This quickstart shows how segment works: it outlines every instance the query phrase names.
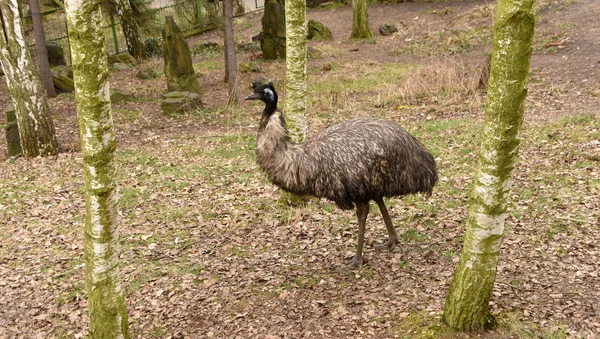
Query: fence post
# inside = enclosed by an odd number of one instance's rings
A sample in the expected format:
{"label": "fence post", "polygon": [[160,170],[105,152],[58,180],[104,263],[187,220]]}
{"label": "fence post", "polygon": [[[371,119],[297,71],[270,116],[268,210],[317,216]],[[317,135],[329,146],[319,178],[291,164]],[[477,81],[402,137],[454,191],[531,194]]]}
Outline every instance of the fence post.
{"label": "fence post", "polygon": [[119,54],[119,48],[117,36],[114,19],[113,14],[111,11],[110,16],[111,28],[112,30],[113,40],[115,48],[115,54]]}
{"label": "fence post", "polygon": [[198,25],[202,25],[202,23],[201,0],[196,0],[196,9],[197,19]]}

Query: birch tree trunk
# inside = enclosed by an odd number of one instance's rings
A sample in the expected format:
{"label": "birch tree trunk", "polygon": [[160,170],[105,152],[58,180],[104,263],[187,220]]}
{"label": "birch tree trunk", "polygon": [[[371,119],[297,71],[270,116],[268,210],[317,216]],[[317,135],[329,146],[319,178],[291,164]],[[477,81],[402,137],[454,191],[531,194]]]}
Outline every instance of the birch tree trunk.
{"label": "birch tree trunk", "polygon": [[116,0],[116,8],[123,31],[129,53],[138,60],[146,59],[144,45],[141,39],[138,26],[134,18],[134,15],[129,0]]}
{"label": "birch tree trunk", "polygon": [[39,155],[54,155],[58,153],[59,147],[56,137],[53,123],[43,87],[36,67],[33,63],[31,55],[24,38],[22,22],[19,15],[18,4],[16,0],[0,0],[0,9],[4,33],[0,38],[0,59],[11,96],[15,107],[19,134],[23,155],[27,157],[35,157]]}
{"label": "birch tree trunk", "polygon": [[228,92],[229,96],[228,101],[228,105],[237,105],[239,102],[237,80],[237,60],[236,55],[234,34],[233,25],[233,0],[223,0],[223,5],[225,25],[224,44],[225,65],[226,71],[226,81],[228,84]]}
{"label": "birch tree trunk", "polygon": [[370,30],[368,21],[367,0],[352,0],[353,14],[353,22],[352,29],[351,38],[356,39],[368,39],[372,38]]}
{"label": "birch tree trunk", "polygon": [[76,102],[82,147],[86,203],[86,213],[84,231],[84,251],[88,297],[89,331],[90,338],[129,338],[127,310],[121,287],[118,260],[119,253],[118,220],[117,202],[119,198],[116,177],[117,168],[114,156],[116,144],[110,105],[107,61],[99,0],[66,0],[66,9],[75,85]]}
{"label": "birch tree trunk", "polygon": [[511,177],[518,154],[520,140],[519,135],[523,119],[525,98],[527,94],[529,70],[534,30],[534,0],[498,0],[495,19],[492,61],[482,143],[478,160],[478,168],[472,193],[466,232],[462,252],[446,300],[443,319],[451,328],[466,331],[481,331],[495,326],[495,321],[489,310],[489,304],[495,279],[507,211],[507,199],[511,185]]}
{"label": "birch tree trunk", "polygon": [[34,34],[36,46],[37,58],[37,64],[41,79],[46,92],[49,97],[55,97],[56,95],[47,54],[45,34],[40,9],[39,0],[30,0],[29,2],[31,10],[31,14],[34,30]]}
{"label": "birch tree trunk", "polygon": [[286,89],[285,112],[288,123],[289,134],[292,141],[298,143],[303,142],[306,137],[306,111],[307,107],[306,103],[307,85],[307,38],[306,7],[305,0],[286,0],[285,21],[287,47],[286,48]]}

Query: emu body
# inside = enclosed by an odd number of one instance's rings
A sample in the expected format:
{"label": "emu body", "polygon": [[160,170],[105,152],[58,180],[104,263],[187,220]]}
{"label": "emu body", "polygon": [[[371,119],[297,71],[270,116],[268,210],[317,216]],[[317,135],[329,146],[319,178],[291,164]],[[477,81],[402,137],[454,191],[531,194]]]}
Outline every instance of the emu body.
{"label": "emu body", "polygon": [[419,193],[431,194],[432,190],[438,179],[434,158],[417,139],[397,124],[391,121],[368,117],[349,120],[327,128],[306,142],[299,144],[292,143],[287,133],[285,117],[277,109],[277,95],[271,83],[255,87],[254,93],[248,96],[245,100],[260,100],[266,103],[261,119],[257,140],[257,159],[260,167],[274,184],[285,190],[298,195],[309,195],[326,198],[333,201],[342,209],[351,209],[356,206],[359,228],[357,253],[350,263],[349,267],[358,267],[363,263],[362,252],[366,219],[369,209],[369,203],[372,199],[379,205],[390,238],[382,247],[391,248],[398,243],[397,235],[386,209],[383,198]]}

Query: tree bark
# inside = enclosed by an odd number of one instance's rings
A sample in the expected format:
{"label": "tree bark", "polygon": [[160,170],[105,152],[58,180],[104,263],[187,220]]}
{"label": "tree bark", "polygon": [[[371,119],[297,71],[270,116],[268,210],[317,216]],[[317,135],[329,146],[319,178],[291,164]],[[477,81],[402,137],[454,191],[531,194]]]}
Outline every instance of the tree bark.
{"label": "tree bark", "polygon": [[144,45],[140,36],[139,29],[137,24],[134,18],[132,9],[129,0],[116,0],[116,8],[124,34],[129,53],[138,60],[142,60],[146,59]]}
{"label": "tree bark", "polygon": [[306,137],[306,111],[307,107],[306,103],[307,85],[307,38],[306,5],[305,0],[286,0],[285,22],[286,34],[286,89],[285,112],[288,123],[288,129],[290,137],[293,142],[299,143],[304,141]]}
{"label": "tree bark", "polygon": [[128,321],[125,301],[121,287],[119,270],[118,191],[116,180],[117,166],[114,156],[116,145],[109,93],[108,68],[99,0],[66,0],[66,9],[75,85],[76,102],[82,147],[85,186],[86,208],[84,231],[84,254],[86,273],[86,285],[88,293],[89,338],[129,338]]}
{"label": "tree bark", "polygon": [[59,146],[56,137],[53,123],[43,87],[37,69],[32,62],[32,58],[24,38],[22,22],[19,15],[18,4],[16,0],[0,0],[0,9],[4,34],[0,39],[0,59],[8,86],[15,108],[21,145],[24,157],[35,157],[39,155],[56,155],[59,151]]}
{"label": "tree bark", "polygon": [[41,79],[47,94],[50,97],[55,97],[56,95],[52,80],[52,76],[48,59],[45,36],[41,13],[40,9],[39,0],[30,0],[29,2],[31,10],[31,14],[34,30],[34,34],[36,46],[37,58],[37,64]]}
{"label": "tree bark", "polygon": [[237,61],[235,47],[235,43],[233,25],[233,0],[224,0],[223,2],[225,25],[225,33],[224,37],[225,55],[226,81],[228,84],[228,92],[229,96],[228,103],[230,105],[237,105],[239,102],[237,80]]}
{"label": "tree bark", "polygon": [[356,39],[368,39],[372,38],[370,30],[368,21],[367,0],[352,0],[353,12],[353,22],[352,29],[351,38]]}
{"label": "tree bark", "polygon": [[285,8],[285,4],[284,0],[265,0],[263,17],[262,18],[262,33],[261,48],[263,56],[263,59],[268,60],[284,58],[286,54]]}
{"label": "tree bark", "polygon": [[472,192],[469,214],[463,248],[446,300],[443,319],[452,328],[465,331],[482,331],[495,325],[495,321],[489,309],[489,301],[491,297],[504,230],[504,226],[507,213],[507,199],[512,182],[511,177],[517,157],[520,142],[519,133],[523,119],[525,98],[527,94],[529,70],[535,21],[533,8],[534,0],[499,0],[495,17],[493,51],[483,136],[474,187]]}

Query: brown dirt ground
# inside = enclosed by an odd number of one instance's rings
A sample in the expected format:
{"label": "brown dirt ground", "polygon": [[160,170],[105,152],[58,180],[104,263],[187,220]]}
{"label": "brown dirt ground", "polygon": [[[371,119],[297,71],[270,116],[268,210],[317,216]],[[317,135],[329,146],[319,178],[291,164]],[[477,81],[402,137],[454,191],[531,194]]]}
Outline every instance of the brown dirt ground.
{"label": "brown dirt ground", "polygon": [[[124,290],[133,289],[134,281],[144,281],[127,299],[132,331],[137,338],[255,338],[414,337],[410,329],[397,324],[419,315],[439,317],[457,256],[444,257],[432,248],[459,248],[466,206],[445,212],[427,243],[400,247],[386,258],[379,255],[364,269],[354,274],[337,273],[338,259],[354,247],[353,229],[331,234],[317,225],[332,214],[322,210],[313,216],[294,211],[286,223],[273,207],[258,207],[254,212],[240,212],[232,202],[241,191],[262,201],[274,201],[278,193],[267,183],[249,187],[232,184],[235,180],[219,173],[215,189],[223,191],[210,197],[201,181],[196,181],[178,196],[154,192],[148,198],[154,205],[164,205],[163,209],[194,208],[200,210],[211,200],[223,201],[223,211],[210,211],[223,217],[216,226],[200,217],[196,220],[152,221],[152,211],[137,208],[124,213],[123,242],[134,243],[144,237],[170,236],[169,232],[188,231],[203,242],[168,251],[153,250],[144,244],[122,251]],[[34,192],[37,179],[58,183],[20,201],[22,214],[0,215],[0,338],[84,337],[87,323],[82,267],[82,242],[79,232],[84,205],[81,192],[79,140],[73,96],[67,94],[49,100],[55,115],[58,138],[67,151],[55,159],[7,159],[5,141],[0,139],[0,179]],[[518,312],[518,319],[552,330],[563,326],[568,336],[600,337],[600,325],[598,199],[588,195],[577,202],[578,208],[597,219],[579,229],[580,239],[557,234],[553,241],[534,246],[523,239],[531,227],[512,217],[508,222],[513,231],[504,241],[503,254],[518,259],[500,261],[497,283],[491,303],[494,312]],[[534,53],[525,127],[545,124],[568,115],[600,114],[600,3],[596,0],[541,2],[536,36],[544,47]],[[342,52],[309,61],[309,79],[354,72],[360,64],[396,62],[426,64],[435,62],[435,58],[411,55],[393,56],[390,52],[443,29],[468,29],[492,21],[484,8],[493,2],[480,1],[420,2],[369,6],[370,21],[376,44],[348,42],[352,16],[351,7],[311,10],[307,16],[327,24],[336,39],[332,42],[310,42],[309,46],[325,49],[331,45]],[[119,150],[153,153],[166,167],[186,162],[165,147],[173,143],[188,146],[185,140],[246,132],[257,127],[251,123],[235,123],[253,119],[254,107],[232,112],[220,108],[227,95],[220,69],[202,71],[199,80],[205,91],[202,99],[223,124],[214,124],[212,119],[173,119],[162,116],[157,102],[166,88],[163,78],[144,82],[132,76],[133,71],[111,71],[111,83],[116,87],[132,89],[137,96],[146,100],[114,106]],[[254,61],[283,88],[285,62],[261,63],[253,53],[239,55],[240,64]],[[247,42],[260,31],[260,13],[238,19],[237,42]],[[489,47],[481,46],[452,57],[474,67],[482,62]],[[475,117],[481,119],[481,110],[462,110],[440,107],[435,116],[440,119]],[[138,187],[138,176],[144,175],[144,164],[122,164],[127,176],[122,187]],[[375,32],[382,23],[394,23],[404,28],[398,36],[382,37]],[[204,266],[200,273],[189,273],[174,277],[170,267]],[[190,45],[222,39],[218,33],[212,32],[190,39]],[[421,215],[412,205],[391,211],[393,217],[404,214]],[[524,159],[554,152],[548,147],[523,152]],[[9,102],[5,81],[0,79],[0,108]],[[499,332],[480,335],[486,337],[521,337],[522,332]],[[240,83],[244,89],[257,74],[241,73]],[[163,269],[147,272],[144,263],[162,263]],[[285,256],[290,239],[302,250]],[[241,248],[255,248],[233,258],[225,255]],[[516,175],[518,183],[533,179],[527,171]],[[338,66],[335,72],[318,71],[328,62]],[[151,60],[147,64],[160,72],[162,60]],[[524,283],[518,288],[507,285],[516,276]],[[332,213],[352,221],[352,214],[336,211]],[[134,121],[125,115],[132,110],[140,113]],[[7,195],[15,187],[5,183],[1,186]],[[424,233],[427,229],[417,221],[415,227]],[[546,255],[566,250],[570,255]],[[410,268],[398,268],[408,261]],[[68,228],[59,233],[55,227]]]}

